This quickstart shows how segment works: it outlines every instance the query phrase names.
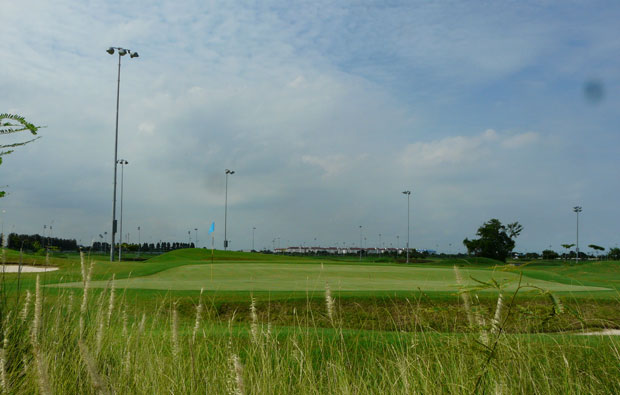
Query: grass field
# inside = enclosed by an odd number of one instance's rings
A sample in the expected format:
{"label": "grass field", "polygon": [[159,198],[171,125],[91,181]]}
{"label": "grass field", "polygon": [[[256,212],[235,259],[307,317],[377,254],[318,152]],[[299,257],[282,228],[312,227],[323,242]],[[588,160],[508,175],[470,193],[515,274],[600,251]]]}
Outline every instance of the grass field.
{"label": "grass field", "polygon": [[517,266],[481,259],[431,261],[412,265],[344,259],[334,260],[215,251],[212,264],[210,250],[179,250],[140,262],[80,262],[79,257],[49,258],[7,252],[5,261],[57,265],[61,270],[40,275],[32,274],[4,274],[2,285],[1,310],[3,341],[0,351],[0,389],[6,393],[288,393],[318,394],[347,393],[620,393],[620,342],[613,336],[579,336],[579,332],[620,327],[619,291],[620,262],[591,262],[575,265],[552,262],[536,262]]}
{"label": "grass field", "polygon": [[[185,265],[172,268],[150,275],[116,281],[116,286],[120,288],[130,288],[172,290],[249,291],[296,291],[323,292],[327,283],[336,291],[408,291],[412,290],[457,292],[462,286],[477,286],[477,281],[488,282],[493,279],[504,285],[505,290],[510,291],[515,290],[521,276],[515,270],[461,269],[463,280],[461,284],[457,283],[453,269],[444,267],[419,267],[403,266],[314,263],[257,263],[240,261],[213,264]],[[582,285],[573,285],[523,276],[522,283],[551,291],[576,292],[610,291],[610,288]],[[99,288],[108,286],[107,281],[95,281],[90,286]],[[81,283],[67,283],[67,286],[82,287]]]}

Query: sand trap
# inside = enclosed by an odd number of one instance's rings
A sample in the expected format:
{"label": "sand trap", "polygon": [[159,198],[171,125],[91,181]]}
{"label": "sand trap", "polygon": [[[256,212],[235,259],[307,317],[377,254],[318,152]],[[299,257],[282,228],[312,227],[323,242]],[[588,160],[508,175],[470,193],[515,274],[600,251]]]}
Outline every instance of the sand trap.
{"label": "sand trap", "polygon": [[591,332],[581,333],[580,335],[590,336],[601,335],[601,336],[606,335],[616,335],[614,336],[620,335],[620,329],[606,329],[601,331]]}
{"label": "sand trap", "polygon": [[[58,267],[41,266],[37,266],[21,265],[21,272],[23,273],[46,272],[58,270]],[[3,265],[3,269],[5,273],[18,273],[19,269],[19,265],[10,264],[8,265]]]}

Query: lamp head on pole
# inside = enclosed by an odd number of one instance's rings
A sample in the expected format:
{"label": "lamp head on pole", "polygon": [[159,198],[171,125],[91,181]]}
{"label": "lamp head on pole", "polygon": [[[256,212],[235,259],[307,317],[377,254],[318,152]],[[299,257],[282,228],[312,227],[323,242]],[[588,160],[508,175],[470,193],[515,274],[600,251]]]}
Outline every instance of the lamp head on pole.
{"label": "lamp head on pole", "polygon": [[225,169],[225,174],[231,174],[231,175],[235,173],[235,171],[232,171],[228,169]]}
{"label": "lamp head on pole", "polygon": [[401,193],[408,195],[412,194],[411,193],[411,191],[407,190],[405,191],[404,191]]}
{"label": "lamp head on pole", "polygon": [[116,50],[120,56],[125,56],[126,54],[130,54],[130,58],[136,58],[140,55],[136,52],[128,49],[117,47],[110,47],[105,51],[111,55],[115,54],[115,50]]}
{"label": "lamp head on pole", "polygon": [[580,206],[575,206],[573,209],[573,211],[577,213],[582,212],[582,207]]}

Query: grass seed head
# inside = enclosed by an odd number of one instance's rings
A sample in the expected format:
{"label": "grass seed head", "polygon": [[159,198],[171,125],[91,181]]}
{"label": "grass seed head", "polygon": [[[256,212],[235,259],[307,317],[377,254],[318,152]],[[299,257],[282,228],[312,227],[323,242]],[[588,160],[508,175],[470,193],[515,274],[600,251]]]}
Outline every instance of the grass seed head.
{"label": "grass seed head", "polygon": [[333,321],[334,315],[334,307],[335,305],[333,297],[331,295],[331,291],[328,283],[326,281],[325,290],[325,298],[327,314],[330,320]]}
{"label": "grass seed head", "polygon": [[107,314],[107,324],[109,327],[111,319],[113,313],[115,300],[115,275],[114,273],[112,277],[111,284],[109,302]]}
{"label": "grass seed head", "polygon": [[24,304],[19,316],[22,321],[24,321],[28,318],[29,309],[32,297],[30,290],[26,290],[26,294]]}
{"label": "grass seed head", "polygon": [[232,353],[229,359],[231,374],[230,373],[231,378],[229,381],[229,393],[232,395],[245,395],[245,387],[243,377],[243,366],[240,361],[239,357],[236,354]]}
{"label": "grass seed head", "polygon": [[498,333],[500,329],[501,319],[503,304],[503,297],[501,291],[498,296],[498,298],[495,312],[494,317],[492,323],[492,331],[493,335]]}
{"label": "grass seed head", "polygon": [[41,319],[42,309],[42,299],[40,283],[40,278],[38,273],[36,277],[35,295],[34,312],[34,316],[32,326],[32,330],[31,334],[33,343],[38,343],[39,332]]}
{"label": "grass seed head", "polygon": [[171,328],[171,332],[172,350],[173,356],[176,360],[179,354],[178,327],[178,314],[176,301],[173,305],[172,315]]}
{"label": "grass seed head", "polygon": [[256,302],[255,298],[251,295],[251,302],[250,309],[251,321],[250,328],[252,339],[255,344],[258,342],[258,319],[256,307]]}

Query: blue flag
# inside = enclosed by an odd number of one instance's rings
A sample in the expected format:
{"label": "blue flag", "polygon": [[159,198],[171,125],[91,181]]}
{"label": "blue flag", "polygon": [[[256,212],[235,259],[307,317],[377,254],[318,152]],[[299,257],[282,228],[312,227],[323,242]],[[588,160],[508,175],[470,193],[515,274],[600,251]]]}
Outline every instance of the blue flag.
{"label": "blue flag", "polygon": [[212,222],[212,223],[209,229],[208,233],[211,234],[213,231],[214,233],[215,227],[215,222]]}

